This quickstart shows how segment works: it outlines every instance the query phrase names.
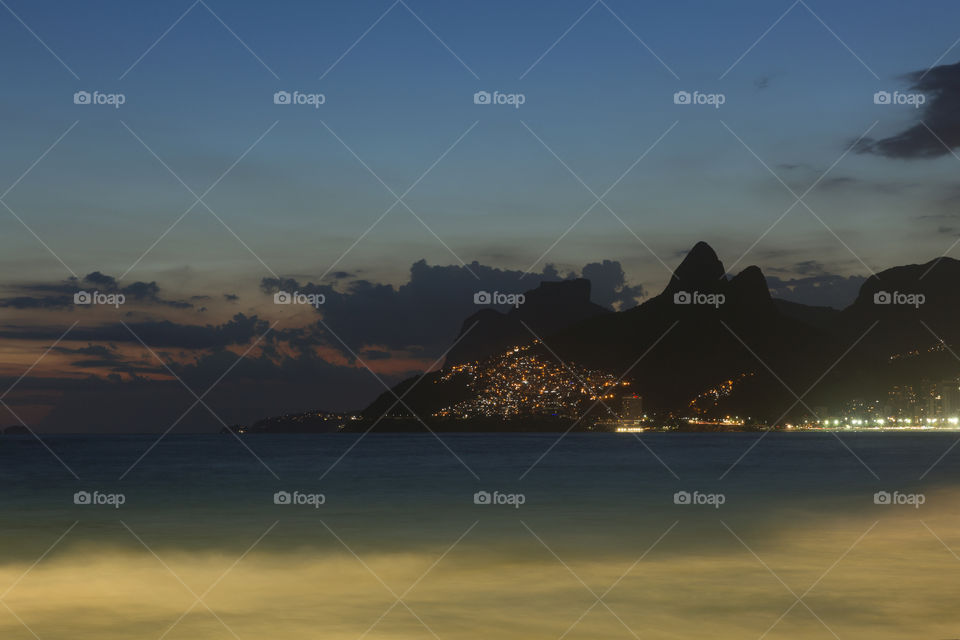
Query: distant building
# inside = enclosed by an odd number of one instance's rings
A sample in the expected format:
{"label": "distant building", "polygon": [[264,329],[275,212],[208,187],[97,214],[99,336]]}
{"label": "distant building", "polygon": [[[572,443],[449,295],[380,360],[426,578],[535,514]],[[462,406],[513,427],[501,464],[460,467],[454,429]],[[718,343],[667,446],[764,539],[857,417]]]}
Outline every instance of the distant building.
{"label": "distant building", "polygon": [[626,396],[622,398],[620,419],[627,421],[640,421],[643,417],[643,397],[636,395]]}
{"label": "distant building", "polygon": [[897,418],[898,422],[915,423],[921,419],[917,395],[912,385],[895,385],[888,392],[888,402],[891,407],[891,417]]}
{"label": "distant building", "polygon": [[937,389],[941,404],[941,417],[955,417],[960,415],[960,383],[955,379],[953,380],[946,380],[938,384]]}

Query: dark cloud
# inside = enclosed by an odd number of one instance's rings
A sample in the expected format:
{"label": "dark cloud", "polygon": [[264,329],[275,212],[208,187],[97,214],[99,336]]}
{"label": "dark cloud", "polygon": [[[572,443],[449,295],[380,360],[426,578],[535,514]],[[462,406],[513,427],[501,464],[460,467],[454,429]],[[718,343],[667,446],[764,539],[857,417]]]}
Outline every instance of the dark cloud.
{"label": "dark cloud", "polygon": [[[453,342],[464,319],[478,310],[472,298],[478,290],[518,293],[533,289],[541,282],[563,279],[555,267],[549,265],[539,274],[493,268],[474,262],[468,268],[460,266],[432,266],[421,260],[411,265],[409,281],[397,287],[365,280],[354,280],[338,285],[303,283],[291,278],[264,278],[260,288],[269,295],[281,290],[325,295],[325,303],[318,309],[324,321],[336,335],[322,338],[327,344],[339,348],[341,339],[354,350],[366,345],[376,345],[389,349],[406,350],[418,355],[436,357]],[[642,287],[627,286],[621,263],[614,261],[586,264],[581,274],[592,281],[592,301],[610,308],[630,308],[645,294]],[[325,336],[324,327],[317,326],[317,335]],[[566,278],[578,277],[577,272],[571,272]],[[305,335],[308,340],[316,337]]]}
{"label": "dark cloud", "polygon": [[75,348],[71,348],[59,346],[53,348],[52,351],[63,354],[74,355],[95,356],[104,360],[115,361],[119,358],[113,349],[105,345],[99,345],[89,344],[85,347]]}
{"label": "dark cloud", "polygon": [[819,183],[821,188],[827,190],[850,186],[858,184],[861,182],[859,179],[848,176],[832,176],[824,179]]}
{"label": "dark cloud", "polygon": [[[247,343],[265,333],[270,323],[255,316],[248,317],[241,313],[235,315],[231,320],[219,325],[192,325],[176,323],[168,320],[155,320],[127,323],[133,333],[152,348],[207,349]],[[69,339],[91,342],[126,343],[139,343],[129,330],[120,324],[106,324],[99,326],[78,326],[70,332]],[[60,326],[47,327],[7,325],[0,329],[0,338],[35,340],[52,342],[61,336],[64,329]]]}
{"label": "dark cloud", "polygon": [[79,279],[72,277],[59,283],[32,283],[14,285],[11,289],[22,294],[0,298],[0,307],[20,309],[53,309],[74,307],[73,298],[74,294],[82,290],[95,290],[104,293],[120,293],[124,295],[127,303],[134,302],[144,305],[156,305],[182,309],[193,308],[193,304],[186,301],[161,298],[159,285],[155,282],[136,281],[126,286],[121,286],[114,277],[95,271]]}
{"label": "dark cloud", "polygon": [[591,297],[594,302],[608,308],[619,309],[626,309],[635,306],[646,294],[642,285],[632,286],[627,285],[625,275],[619,262],[605,260],[601,263],[591,263],[584,266],[581,273],[582,277],[591,281]]}
{"label": "dark cloud", "polygon": [[85,276],[84,283],[99,286],[112,290],[116,288],[117,283],[116,279],[111,276],[105,275],[98,271],[96,271]]}
{"label": "dark cloud", "polygon": [[804,276],[822,275],[826,273],[825,269],[823,264],[815,260],[807,260],[796,263],[791,270]]}
{"label": "dark cloud", "polygon": [[880,139],[864,139],[858,149],[859,153],[869,153],[885,157],[907,159],[940,157],[949,153],[960,146],[960,63],[935,67],[925,71],[916,71],[904,76],[911,90],[925,95],[926,101],[919,111],[917,123],[892,136]]}
{"label": "dark cloud", "polygon": [[[131,371],[129,365],[118,365],[115,359],[111,358],[103,359],[87,359],[72,361],[68,364],[73,367],[84,368],[105,368],[115,373]],[[160,373],[161,371],[157,367],[149,369],[150,371]]]}
{"label": "dark cloud", "polygon": [[15,296],[0,298],[0,307],[4,308],[25,309],[49,309],[73,307],[73,294],[69,295],[19,296]]}
{"label": "dark cloud", "polygon": [[122,363],[121,357],[112,346],[92,344],[88,344],[86,347],[72,348],[60,346],[54,347],[52,351],[63,354],[85,356],[84,358],[69,362],[70,367],[107,369],[115,373],[125,372],[132,373],[129,369],[129,365]]}

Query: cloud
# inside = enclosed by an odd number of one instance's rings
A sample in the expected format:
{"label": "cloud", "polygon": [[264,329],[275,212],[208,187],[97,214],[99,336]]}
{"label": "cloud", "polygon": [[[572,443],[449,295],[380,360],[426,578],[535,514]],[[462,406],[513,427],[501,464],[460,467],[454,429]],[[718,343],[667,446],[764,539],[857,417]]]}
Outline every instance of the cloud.
{"label": "cloud", "polygon": [[581,273],[582,277],[591,281],[591,297],[594,302],[602,306],[613,309],[626,309],[635,306],[646,294],[642,285],[632,286],[627,285],[624,272],[619,262],[606,260],[601,263],[590,263],[584,266]]}
{"label": "cloud", "polygon": [[56,296],[51,295],[41,296],[16,296],[0,298],[0,307],[4,308],[25,309],[41,309],[64,308],[69,307],[73,305],[73,299],[72,294]]}
{"label": "cloud", "polygon": [[905,76],[911,90],[922,93],[927,97],[917,123],[894,135],[879,139],[866,139],[862,141],[857,151],[892,158],[908,159],[940,157],[949,154],[954,149],[960,147],[960,63],[937,66],[925,71],[915,71]]}
{"label": "cloud", "polygon": [[74,307],[73,295],[80,290],[95,290],[105,293],[121,293],[126,296],[127,302],[136,302],[142,305],[157,305],[180,309],[193,308],[193,304],[187,301],[166,299],[160,296],[160,288],[155,281],[147,282],[137,281],[122,287],[114,277],[95,271],[79,279],[72,277],[59,283],[30,283],[15,285],[9,288],[23,294],[0,298],[0,308],[31,309],[53,309]]}
{"label": "cloud", "polygon": [[[255,316],[247,316],[239,312],[229,321],[219,325],[193,325],[176,323],[168,320],[155,320],[127,323],[129,329],[119,324],[107,324],[99,326],[78,326],[70,332],[69,339],[74,341],[120,343],[139,343],[131,332],[153,348],[208,349],[248,343],[266,332],[270,323]],[[35,340],[51,342],[63,335],[63,326],[29,326],[7,325],[0,330],[0,338]]]}
{"label": "cloud", "polygon": [[[264,278],[261,282],[262,291],[270,295],[280,290],[325,295],[325,302],[318,310],[325,324],[336,336],[327,335],[326,327],[318,323],[317,333],[324,336],[325,343],[341,348],[338,341],[342,340],[355,351],[366,345],[376,345],[381,348],[407,350],[422,356],[439,356],[454,340],[464,319],[478,310],[472,298],[477,291],[497,291],[505,293],[519,293],[535,288],[542,282],[564,279],[551,264],[538,274],[494,268],[475,262],[468,266],[432,266],[421,260],[411,266],[408,282],[397,286],[360,279],[334,285],[299,282],[292,278]],[[628,285],[620,262],[606,260],[586,265],[580,274],[571,271],[565,278],[584,277],[592,280],[592,301],[609,308],[627,308],[635,306],[644,293],[643,287]]]}
{"label": "cloud", "polygon": [[95,356],[103,360],[115,361],[118,360],[118,356],[113,349],[105,345],[99,345],[89,344],[85,347],[75,348],[71,348],[59,346],[50,349],[55,352],[70,355]]}
{"label": "cloud", "polygon": [[860,184],[862,181],[856,178],[849,176],[832,176],[820,181],[820,187],[826,190]]}
{"label": "cloud", "polygon": [[824,265],[816,260],[806,260],[797,263],[794,265],[792,270],[800,274],[805,276],[822,275],[826,273]]}

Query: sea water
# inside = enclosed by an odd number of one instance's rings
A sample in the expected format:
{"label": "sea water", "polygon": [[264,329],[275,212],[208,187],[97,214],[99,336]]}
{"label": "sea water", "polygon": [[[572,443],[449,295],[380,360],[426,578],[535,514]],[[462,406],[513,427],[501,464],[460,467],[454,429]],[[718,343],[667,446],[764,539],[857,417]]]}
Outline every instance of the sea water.
{"label": "sea water", "polygon": [[503,638],[900,638],[941,640],[960,636],[956,602],[960,580],[960,447],[955,433],[759,434],[576,434],[418,435],[94,436],[0,436],[0,638],[13,640],[216,639]]}

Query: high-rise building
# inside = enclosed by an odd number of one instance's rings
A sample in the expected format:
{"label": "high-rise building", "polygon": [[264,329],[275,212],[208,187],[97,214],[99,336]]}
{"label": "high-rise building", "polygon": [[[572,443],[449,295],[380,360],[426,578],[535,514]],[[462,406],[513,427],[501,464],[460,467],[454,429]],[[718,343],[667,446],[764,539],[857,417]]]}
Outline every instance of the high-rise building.
{"label": "high-rise building", "polygon": [[620,419],[637,421],[643,419],[643,397],[636,395],[622,397],[621,410]]}
{"label": "high-rise building", "polygon": [[940,398],[942,413],[940,417],[947,418],[960,416],[960,383],[955,379],[943,381],[937,385],[937,391]]}

